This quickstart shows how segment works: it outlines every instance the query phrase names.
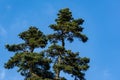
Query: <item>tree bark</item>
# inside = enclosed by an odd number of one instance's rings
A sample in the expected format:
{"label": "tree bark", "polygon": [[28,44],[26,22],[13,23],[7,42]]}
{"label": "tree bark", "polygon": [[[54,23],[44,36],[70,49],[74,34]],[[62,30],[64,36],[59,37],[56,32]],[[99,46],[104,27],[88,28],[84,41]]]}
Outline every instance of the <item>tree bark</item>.
{"label": "tree bark", "polygon": [[[60,72],[59,68],[57,69],[56,70],[56,74],[55,79],[58,80],[59,80],[60,76],[59,78]],[[61,63],[61,59],[59,55],[58,58],[58,63],[56,64],[60,64]]]}

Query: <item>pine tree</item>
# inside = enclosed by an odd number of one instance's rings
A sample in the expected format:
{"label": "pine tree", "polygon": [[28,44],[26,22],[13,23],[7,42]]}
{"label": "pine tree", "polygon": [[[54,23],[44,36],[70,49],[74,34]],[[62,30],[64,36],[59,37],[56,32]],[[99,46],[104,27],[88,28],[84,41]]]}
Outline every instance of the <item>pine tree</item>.
{"label": "pine tree", "polygon": [[15,44],[11,45],[7,44],[6,47],[8,50],[9,51],[15,52],[15,55],[9,59],[7,63],[5,63],[5,68],[10,69],[15,68],[13,67],[18,67],[18,72],[20,72],[22,76],[25,76],[25,80],[52,80],[54,75],[53,74],[49,69],[50,69],[50,65],[51,61],[50,59],[46,57],[44,53],[40,52],[39,53],[34,51],[36,48],[43,48],[45,47],[47,43],[47,39],[45,35],[39,30],[38,29],[38,28],[31,26],[28,30],[23,32],[19,34],[19,36],[23,41],[24,39],[24,42],[19,44]]}
{"label": "pine tree", "polygon": [[[80,25],[82,25],[84,21],[82,18],[78,19],[74,19],[72,16],[72,12],[70,12],[69,8],[64,8],[66,9],[61,9],[58,14],[58,18],[55,20],[56,24],[52,24],[51,23],[50,28],[54,30],[54,33],[53,34],[49,34],[48,37],[49,41],[53,44],[47,49],[49,50],[46,50],[46,53],[51,57],[53,65],[53,69],[55,73],[55,78],[53,79],[58,80],[63,80],[61,79],[65,80],[65,78],[61,78],[60,76],[60,72],[62,71],[66,73],[70,74],[75,77],[75,80],[85,80],[84,75],[85,75],[84,71],[86,71],[89,67],[88,62],[89,64],[89,58],[83,57],[83,58],[79,56],[79,53],[77,52],[75,53],[71,51],[73,50],[66,50],[65,46],[65,44],[66,46],[65,41],[68,41],[72,43],[73,42],[75,38],[77,38],[83,42],[86,42],[88,40],[87,36],[82,33],[83,29],[84,28]],[[58,44],[62,43],[61,44],[61,45]]]}
{"label": "pine tree", "polygon": [[[11,45],[7,44],[6,47],[8,50],[9,51],[15,52],[15,55],[9,59],[7,63],[5,63],[5,68],[10,69],[15,68],[13,67],[18,67],[18,72],[20,72],[22,76],[25,76],[25,80],[66,80],[66,78],[64,77],[60,77],[60,75],[61,71],[70,74],[73,78],[74,76],[74,80],[85,80],[85,71],[88,70],[89,66],[88,64],[90,60],[86,57],[80,57],[79,52],[73,52],[72,50],[66,49],[66,43],[64,42],[69,41],[70,43],[74,42],[74,41],[77,37],[80,41],[85,42],[89,39],[87,37],[84,33],[83,35],[83,30],[84,28],[80,25],[82,25],[84,21],[82,18],[78,19],[74,19],[72,16],[72,12],[68,9],[70,8],[64,8],[66,9],[61,9],[58,14],[58,18],[55,20],[56,24],[51,24],[49,27],[54,30],[54,33],[46,35],[44,35],[38,28],[31,26],[28,30],[23,32],[19,34],[19,38],[21,38],[24,42],[19,44],[15,44]],[[40,52],[35,52],[35,49],[38,48],[42,48],[46,47],[48,39],[51,43],[47,50],[44,50]],[[54,69],[54,73],[51,71],[50,71],[51,66],[53,71]]]}

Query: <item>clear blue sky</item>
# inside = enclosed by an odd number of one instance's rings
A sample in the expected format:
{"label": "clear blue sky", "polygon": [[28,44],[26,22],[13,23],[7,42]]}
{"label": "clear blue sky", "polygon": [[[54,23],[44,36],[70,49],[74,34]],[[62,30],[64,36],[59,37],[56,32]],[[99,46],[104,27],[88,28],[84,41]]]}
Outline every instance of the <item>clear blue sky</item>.
{"label": "clear blue sky", "polygon": [[[28,27],[32,25],[37,27],[46,34],[50,33],[50,29],[47,27],[52,23],[54,23],[54,19],[57,17],[56,15],[58,11],[62,8],[69,8],[73,12],[73,16],[76,18],[82,18],[85,20],[84,27],[84,32],[89,38],[88,42],[84,44],[75,39],[75,42],[71,44],[67,44],[69,49],[73,49],[73,51],[80,51],[80,55],[89,57],[91,60],[90,64],[90,68],[86,73],[86,79],[89,80],[120,80],[120,72],[119,67],[120,69],[120,62],[119,64],[120,58],[120,8],[120,1],[118,0],[0,0],[0,80],[23,80],[23,76],[22,78],[16,71],[16,69],[6,70],[3,66],[6,61],[12,56],[14,55],[14,53],[10,53],[5,49],[4,45],[8,43],[11,44],[16,43],[20,43],[21,41],[18,37],[17,35],[21,32],[27,29],[28,29]],[[66,78],[70,78],[67,80],[73,80],[72,78],[68,77]],[[67,74],[62,74],[65,75]]]}

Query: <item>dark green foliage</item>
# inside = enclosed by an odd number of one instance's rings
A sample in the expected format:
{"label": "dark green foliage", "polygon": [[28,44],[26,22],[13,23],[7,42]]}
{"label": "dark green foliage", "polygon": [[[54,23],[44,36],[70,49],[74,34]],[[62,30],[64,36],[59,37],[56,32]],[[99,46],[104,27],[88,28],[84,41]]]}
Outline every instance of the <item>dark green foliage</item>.
{"label": "dark green foliage", "polygon": [[[73,42],[75,38],[77,38],[81,40],[83,42],[85,42],[89,39],[81,32],[83,31],[83,27],[81,25],[83,24],[84,20],[80,18],[81,19],[74,19],[72,16],[72,12],[67,8],[63,9],[61,9],[58,14],[58,18],[54,21],[56,21],[56,24],[52,24],[51,23],[50,28],[54,30],[54,33],[53,34],[49,34],[48,37],[49,41],[53,44],[48,48],[47,52],[46,50],[47,54],[52,58],[54,73],[55,71],[55,79],[59,80],[62,78],[59,76],[61,71],[65,72],[66,73],[71,74],[71,76],[74,76],[76,80],[78,79],[79,80],[85,80],[84,75],[85,75],[84,71],[85,71],[89,68],[88,64],[89,62],[89,58],[84,57],[84,58],[79,57],[79,53],[75,53],[70,50],[66,50],[65,47],[65,42],[66,40],[70,42]],[[59,42],[61,42],[61,45],[56,44]]]}
{"label": "dark green foliage", "polygon": [[51,60],[45,56],[42,52],[40,53],[33,52],[35,48],[43,48],[45,47],[47,43],[47,39],[45,35],[35,27],[30,27],[29,30],[23,32],[19,34],[19,36],[23,41],[24,39],[24,43],[19,44],[7,45],[6,44],[6,49],[7,47],[8,51],[12,51],[15,52],[15,55],[9,59],[10,60],[6,63],[5,64],[5,68],[10,69],[16,67],[18,67],[18,72],[20,72],[22,76],[25,76],[25,80],[46,80],[44,79],[48,78],[47,80],[53,79],[53,73],[49,71],[50,67]]}
{"label": "dark green foliage", "polygon": [[[65,45],[67,44],[64,42],[68,41],[72,43],[77,37],[80,41],[85,42],[89,39],[87,37],[84,33],[83,35],[83,29],[82,25],[84,21],[82,18],[78,19],[74,19],[72,16],[72,12],[67,8],[64,9],[61,9],[58,14],[58,18],[56,19],[55,20],[56,24],[52,24],[49,26],[52,30],[53,28],[54,33],[50,34],[49,33],[46,37],[39,29],[35,27],[30,27],[29,30],[23,32],[19,34],[19,39],[20,37],[23,41],[24,39],[24,43],[16,44],[11,45],[7,44],[6,47],[8,50],[9,51],[15,52],[15,55],[9,59],[10,60],[6,63],[5,64],[5,68],[10,69],[16,67],[18,67],[18,72],[20,72],[22,76],[25,76],[25,80],[68,80],[64,77],[61,77],[60,75],[61,71],[70,75],[76,79],[73,80],[85,80],[85,71],[88,70],[89,66],[88,63],[90,62],[89,58],[85,57],[80,57],[79,52],[72,52],[72,50],[66,49]],[[33,51],[37,48],[42,48],[46,47],[48,39],[51,43],[47,50],[45,50],[38,53]],[[54,73],[51,72],[50,69],[52,66],[52,70],[54,70]],[[51,66],[50,65],[51,63]]]}
{"label": "dark green foliage", "polygon": [[67,52],[67,56],[64,56],[64,58],[63,62],[64,66],[65,66],[63,70],[64,72],[72,75],[73,76],[77,77],[82,80],[84,80],[84,72],[82,71],[86,71],[89,67],[88,65],[89,61],[89,58],[84,57],[84,58],[79,57],[79,54],[78,53],[74,53],[69,50],[67,51],[65,52]]}
{"label": "dark green foliage", "polygon": [[35,27],[30,27],[28,31],[25,31],[19,34],[19,37],[23,40],[24,40],[27,45],[27,47],[28,45],[30,50],[34,50],[34,48],[38,48],[39,47],[44,48],[45,47],[47,43],[47,39],[46,38],[44,34],[43,36],[43,33]]}
{"label": "dark green foliage", "polygon": [[16,52],[17,51],[25,51],[30,50],[30,52],[33,52],[35,48],[40,48],[38,47],[43,48],[45,47],[47,43],[47,39],[45,35],[43,35],[43,33],[39,30],[37,29],[39,28],[34,27],[30,27],[29,30],[23,32],[19,34],[19,37],[26,42],[23,43],[10,45],[6,45],[6,48],[10,51]]}
{"label": "dark green foliage", "polygon": [[42,76],[42,78],[52,77],[52,74],[48,71],[46,70],[49,70],[50,67],[49,64],[51,61],[51,60],[47,58],[42,58],[45,57],[44,54],[32,53],[27,52],[23,52],[21,53],[17,53],[12,57],[11,58],[5,65],[5,68],[10,69],[14,67],[19,67],[19,68],[18,72],[22,73],[20,74],[27,77],[34,76],[32,74],[36,75],[40,77]]}
{"label": "dark green foliage", "polygon": [[[57,70],[62,71],[66,73],[71,74],[71,76],[74,76],[82,80],[84,80],[84,71],[86,71],[89,67],[88,62],[89,64],[89,58],[83,57],[84,58],[79,57],[79,53],[77,52],[78,53],[74,53],[70,50],[67,50],[61,46],[54,44],[50,46],[47,51],[46,51],[48,55],[52,58],[52,62],[54,63],[53,68],[55,72],[56,75],[57,71]],[[59,78],[60,80],[60,77]]]}
{"label": "dark green foliage", "polygon": [[17,44],[9,45],[7,43],[6,47],[8,50],[9,51],[17,52],[20,51],[24,51],[27,45],[23,43],[19,44],[15,45]]}
{"label": "dark green foliage", "polygon": [[55,33],[51,35],[49,35],[49,39],[53,42],[55,41],[55,42],[59,40],[60,41],[64,39],[66,39],[71,42],[74,40],[74,37],[78,38],[84,42],[86,42],[88,38],[83,34],[82,35],[83,27],[81,25],[83,24],[84,20],[82,19],[75,19],[72,17],[72,13],[70,12],[68,8],[64,8],[66,9],[61,9],[58,14],[58,18],[54,21],[56,21],[56,24],[51,24],[50,27],[52,29],[56,32]]}

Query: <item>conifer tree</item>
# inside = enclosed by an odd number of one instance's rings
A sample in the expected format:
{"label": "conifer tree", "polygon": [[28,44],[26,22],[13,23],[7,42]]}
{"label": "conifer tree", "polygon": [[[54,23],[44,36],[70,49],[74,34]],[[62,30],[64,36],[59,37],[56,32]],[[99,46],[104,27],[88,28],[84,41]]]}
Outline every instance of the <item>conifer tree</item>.
{"label": "conifer tree", "polygon": [[[72,50],[66,49],[66,43],[64,42],[69,41],[71,44],[77,37],[80,41],[85,42],[88,40],[87,35],[83,34],[83,27],[80,25],[82,25],[84,21],[82,18],[78,19],[74,19],[72,16],[72,12],[70,12],[69,8],[64,8],[66,9],[61,9],[58,14],[58,18],[55,20],[56,24],[52,24],[51,23],[50,28],[54,30],[54,33],[50,34],[46,36],[37,28],[32,26],[32,27],[28,28],[30,29],[19,34],[19,37],[25,42],[18,44],[9,45],[5,45],[9,52],[10,51],[15,52],[15,55],[6,63],[5,64],[5,68],[10,69],[15,68],[13,67],[18,67],[18,72],[22,73],[20,74],[24,76],[25,76],[25,80],[66,80],[66,78],[60,76],[61,71],[62,71],[69,74],[73,77],[74,77],[74,80],[85,80],[85,76],[84,78],[85,73],[84,73],[87,69],[88,71],[89,66],[88,64],[90,60],[86,57],[80,57],[79,52],[73,52]],[[40,52],[35,52],[35,49],[38,48],[43,48],[46,46],[48,39],[51,43],[49,48],[48,46],[48,49]],[[54,71],[54,73],[53,74],[51,70],[50,72],[50,67],[52,67]]]}
{"label": "conifer tree", "polygon": [[[65,41],[68,41],[72,43],[73,42],[75,38],[77,38],[83,42],[86,42],[88,40],[87,36],[82,33],[83,29],[84,28],[80,25],[82,25],[84,21],[82,18],[78,19],[74,19],[72,16],[72,12],[70,12],[69,8],[64,8],[66,9],[61,9],[58,14],[58,18],[55,20],[56,24],[52,24],[51,23],[50,28],[54,30],[54,33],[53,34],[49,34],[48,37],[49,41],[53,44],[47,49],[49,50],[46,51],[48,55],[52,58],[53,65],[53,69],[55,74],[55,78],[53,79],[58,80],[63,80],[61,79],[65,80],[65,78],[61,78],[60,76],[60,72],[62,71],[66,73],[71,74],[71,76],[74,76],[75,80],[85,80],[84,75],[85,75],[84,72],[85,71],[89,68],[88,62],[89,64],[89,58],[84,57],[80,57],[78,52],[72,52],[72,50],[66,50],[65,46],[65,44],[66,46]],[[61,45],[58,44],[62,43],[61,44]]]}
{"label": "conifer tree", "polygon": [[9,51],[15,52],[15,55],[9,59],[7,63],[5,63],[5,68],[10,69],[15,68],[13,67],[18,67],[18,72],[20,72],[22,76],[25,76],[25,80],[52,80],[54,75],[53,74],[49,69],[50,69],[50,65],[49,65],[51,62],[51,60],[47,58],[44,54],[45,53],[40,52],[40,53],[33,51],[37,48],[43,48],[45,47],[47,43],[47,39],[45,35],[39,30],[38,29],[38,28],[31,26],[28,30],[23,32],[19,34],[19,38],[20,38],[25,41],[24,42],[19,44],[15,44],[11,45],[7,44],[6,47],[8,50]]}

